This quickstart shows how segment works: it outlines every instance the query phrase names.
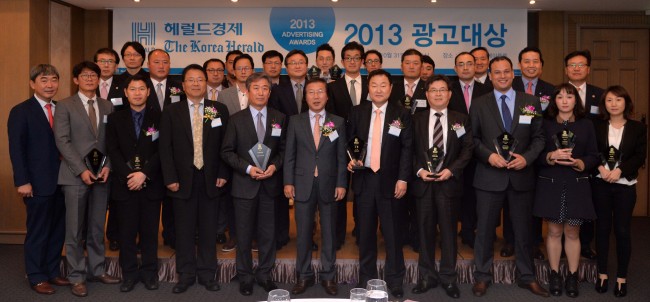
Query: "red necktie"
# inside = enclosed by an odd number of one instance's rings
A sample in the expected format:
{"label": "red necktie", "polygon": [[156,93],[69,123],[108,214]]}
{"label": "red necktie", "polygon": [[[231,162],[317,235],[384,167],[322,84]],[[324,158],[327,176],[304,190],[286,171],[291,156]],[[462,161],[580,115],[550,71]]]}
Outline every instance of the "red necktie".
{"label": "red necktie", "polygon": [[45,107],[47,110],[47,114],[48,114],[47,118],[51,128],[53,128],[53,118],[52,105],[48,103],[48,104],[45,105]]}
{"label": "red necktie", "polygon": [[470,101],[469,88],[469,84],[465,84],[464,89],[464,97],[466,105],[466,107],[469,113],[470,105]]}
{"label": "red necktie", "polygon": [[530,95],[533,95],[532,86],[533,85],[532,81],[529,81],[527,84],[526,90],[525,92]]}

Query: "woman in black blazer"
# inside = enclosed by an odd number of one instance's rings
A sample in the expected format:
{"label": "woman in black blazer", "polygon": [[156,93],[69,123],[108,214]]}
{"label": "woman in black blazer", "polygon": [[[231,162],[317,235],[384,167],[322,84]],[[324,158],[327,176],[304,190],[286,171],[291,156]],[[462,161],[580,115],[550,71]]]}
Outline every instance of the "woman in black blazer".
{"label": "woman in black blazer", "polygon": [[[596,225],[596,244],[598,255],[598,266],[599,278],[594,289],[601,294],[607,291],[608,283],[607,269],[610,233],[613,225],[616,240],[617,262],[617,284],[613,294],[617,297],[623,297],[627,294],[626,278],[631,252],[631,228],[630,223],[636,200],[636,185],[639,168],[644,164],[647,153],[647,128],[643,123],[631,119],[633,105],[630,95],[622,86],[611,86],[604,92],[599,104],[601,119],[594,121],[596,131],[598,148],[602,155],[603,163],[597,169],[593,187],[594,203],[598,219]],[[610,158],[611,146],[620,151],[620,157],[613,157],[618,160],[607,163],[605,161]]]}
{"label": "woman in black blazer", "polygon": [[[579,230],[582,223],[596,218],[592,200],[589,178],[589,171],[593,170],[599,162],[594,129],[592,124],[585,116],[585,111],[576,88],[567,83],[557,86],[545,114],[542,127],[545,135],[545,149],[537,160],[538,168],[538,176],[533,214],[546,220],[548,224],[546,244],[550,267],[549,290],[554,296],[562,295],[562,278],[559,272],[560,257],[562,250],[562,236],[565,236],[564,249],[567,256],[569,272],[566,281],[566,294],[571,297],[578,297],[578,277],[577,273],[580,257],[580,250]],[[562,135],[573,136],[574,147],[559,144],[565,139]]]}

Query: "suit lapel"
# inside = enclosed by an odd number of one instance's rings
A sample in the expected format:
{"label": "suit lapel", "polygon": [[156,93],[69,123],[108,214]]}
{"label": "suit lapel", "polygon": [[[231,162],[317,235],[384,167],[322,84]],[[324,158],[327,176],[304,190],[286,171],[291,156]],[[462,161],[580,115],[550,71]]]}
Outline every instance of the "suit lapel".
{"label": "suit lapel", "polygon": [[395,113],[395,108],[389,103],[387,104],[383,128],[382,129],[382,152],[383,154],[385,143],[386,145],[387,138],[389,134],[389,126],[392,121],[397,119],[397,117]]}
{"label": "suit lapel", "polygon": [[40,116],[45,117],[43,118],[37,118],[38,122],[42,126],[46,126],[50,129],[50,126],[48,118],[46,114],[43,110],[41,106],[39,101],[32,97],[30,100],[30,105],[29,109],[35,117]]}
{"label": "suit lapel", "polygon": [[[179,120],[181,121],[182,127],[186,129],[185,130],[186,134],[191,142],[193,142],[192,127],[191,120],[189,114],[190,114],[189,109],[188,103],[186,103],[178,107],[180,108],[176,112],[179,116]],[[188,102],[190,102],[189,99]]]}
{"label": "suit lapel", "polygon": [[77,112],[81,117],[85,117],[86,118],[82,118],[84,124],[86,124],[90,133],[93,133],[93,129],[91,124],[90,121],[88,113],[86,110],[82,100],[81,99],[78,94],[75,94],[73,98],[73,106]]}
{"label": "suit lapel", "polygon": [[505,126],[504,126],[502,117],[496,102],[498,102],[497,101],[493,91],[490,95],[487,106],[489,111],[490,111],[490,115],[495,116],[497,119],[497,123],[501,130],[505,132]]}
{"label": "suit lapel", "polygon": [[513,112],[513,117],[511,133],[514,133],[516,129],[519,124],[519,117],[521,113],[521,109],[520,111],[519,108],[523,108],[525,104],[524,103],[524,99],[523,94],[519,93],[520,92],[515,92],[515,108],[512,108]]}
{"label": "suit lapel", "polygon": [[364,110],[360,116],[361,119],[360,124],[359,134],[361,134],[361,138],[365,139],[366,144],[369,136],[370,122],[371,118],[374,107],[373,106],[371,101],[368,106],[364,106]]}
{"label": "suit lapel", "polygon": [[300,116],[300,122],[307,138],[308,138],[310,143],[307,144],[315,151],[319,150],[318,149],[318,146],[314,145],[314,141],[313,130],[310,123],[310,117],[308,112],[306,113],[301,113]]}

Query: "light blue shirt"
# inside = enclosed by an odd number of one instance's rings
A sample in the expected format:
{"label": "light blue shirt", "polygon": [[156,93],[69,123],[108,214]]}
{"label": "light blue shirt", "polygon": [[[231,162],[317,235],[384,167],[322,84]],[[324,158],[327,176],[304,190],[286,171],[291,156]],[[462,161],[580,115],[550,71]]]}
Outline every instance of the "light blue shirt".
{"label": "light blue shirt", "polygon": [[[515,106],[515,101],[516,93],[511,87],[505,94],[500,92],[495,89],[494,92],[496,99],[497,105],[500,113],[501,115],[502,109],[501,95],[506,95],[506,101],[505,101],[509,109],[512,118],[514,123],[514,113],[516,109]],[[502,117],[502,122],[503,120],[503,115]]]}
{"label": "light blue shirt", "polygon": [[534,96],[536,89],[536,87],[538,82],[538,78],[535,78],[531,80],[527,80],[526,78],[522,76],[522,81],[524,85],[524,91],[526,90],[526,86],[527,88],[529,82],[532,82],[532,85],[531,90]]}
{"label": "light blue shirt", "polygon": [[[313,131],[315,122],[316,121],[315,117],[316,113],[310,110],[309,111],[310,123],[312,131]],[[323,126],[326,114],[326,111],[324,110],[317,114],[320,114],[319,126]]]}

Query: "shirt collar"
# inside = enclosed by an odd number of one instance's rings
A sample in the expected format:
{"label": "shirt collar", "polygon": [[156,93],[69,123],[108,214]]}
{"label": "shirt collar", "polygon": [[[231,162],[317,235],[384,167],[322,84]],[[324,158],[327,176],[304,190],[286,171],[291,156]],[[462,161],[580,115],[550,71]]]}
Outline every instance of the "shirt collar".
{"label": "shirt collar", "polygon": [[448,109],[446,108],[441,111],[436,111],[435,109],[431,108],[430,111],[430,117],[435,117],[435,113],[439,112],[442,113],[442,117],[446,117],[448,113]]}
{"label": "shirt collar", "polygon": [[290,81],[292,85],[292,86],[295,90],[296,84],[301,83],[299,84],[303,84],[302,85],[303,90],[305,88],[304,85],[306,81],[304,78],[301,82],[297,82],[292,79]]}
{"label": "shirt collar", "polygon": [[459,79],[459,81],[461,89],[464,89],[465,85],[469,85],[469,88],[472,89],[473,89],[473,87],[475,83],[476,82],[474,78],[473,77],[469,83],[466,83]]}
{"label": "shirt collar", "polygon": [[361,80],[362,81],[360,73],[359,74],[357,77],[353,78],[351,77],[347,74],[344,75],[346,82],[346,83],[350,83],[351,80],[356,80],[357,83],[361,84]]}
{"label": "shirt collar", "polygon": [[[43,107],[48,104],[48,102],[45,101],[41,99],[35,94],[33,96],[39,103],[41,107]],[[52,107],[55,107],[55,105],[53,101],[52,100],[49,102],[50,105],[51,103]]]}
{"label": "shirt collar", "polygon": [[[79,97],[84,105],[86,105],[89,99],[89,98],[79,91],[78,94]],[[91,99],[95,100],[95,103],[97,103],[97,97],[96,95]]]}
{"label": "shirt collar", "polygon": [[499,91],[495,89],[494,88],[494,93],[497,100],[499,102],[502,95],[506,95],[508,99],[508,100],[513,101],[515,100],[515,92],[511,87],[506,93],[502,93]]}
{"label": "shirt collar", "polygon": [[152,82],[154,89],[155,90],[157,85],[159,84],[157,83],[162,83],[164,87],[165,86],[166,88],[166,84],[167,78],[163,79],[165,80],[159,81],[158,81],[152,78],[150,78]]}
{"label": "shirt collar", "polygon": [[112,83],[113,78],[112,75],[109,79],[105,80],[104,80],[100,78],[99,88],[101,89],[101,88],[103,84],[103,83],[107,83],[107,88],[110,88]]}
{"label": "shirt collar", "polygon": [[[311,119],[315,118],[316,113],[314,112],[311,109],[308,111],[309,113],[310,120]],[[326,115],[326,111],[324,110],[323,110],[319,113],[322,121],[324,119]]]}
{"label": "shirt collar", "polygon": [[377,110],[378,109],[380,109],[382,113],[385,113],[386,111],[387,106],[388,102],[385,102],[381,107],[377,107],[373,102],[372,104],[373,112]]}

